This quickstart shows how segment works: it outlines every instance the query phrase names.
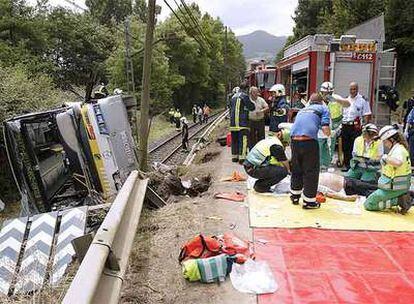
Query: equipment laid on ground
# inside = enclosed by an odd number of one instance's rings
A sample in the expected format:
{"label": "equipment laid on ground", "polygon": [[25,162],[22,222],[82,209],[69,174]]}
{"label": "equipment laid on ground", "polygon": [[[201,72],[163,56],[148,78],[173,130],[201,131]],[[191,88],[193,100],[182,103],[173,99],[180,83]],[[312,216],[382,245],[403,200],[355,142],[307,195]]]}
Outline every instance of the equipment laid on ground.
{"label": "equipment laid on ground", "polygon": [[134,143],[125,105],[121,95],[116,95],[84,103],[77,103],[58,109],[44,112],[32,113],[10,119],[4,123],[4,140],[13,175],[21,196],[22,213],[28,215],[68,207],[107,201],[116,194],[131,171],[135,169],[137,165],[134,149]]}

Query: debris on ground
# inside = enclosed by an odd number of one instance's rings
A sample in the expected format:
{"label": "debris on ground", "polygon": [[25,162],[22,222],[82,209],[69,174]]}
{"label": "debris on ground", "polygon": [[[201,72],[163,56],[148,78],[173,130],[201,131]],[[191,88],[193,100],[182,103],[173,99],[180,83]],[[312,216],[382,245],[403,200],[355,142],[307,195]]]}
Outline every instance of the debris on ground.
{"label": "debris on ground", "polygon": [[235,182],[246,181],[247,179],[247,177],[239,172],[237,171],[233,171],[232,175],[224,178],[220,180],[223,181],[228,181]]}
{"label": "debris on ground", "polygon": [[237,202],[243,202],[246,196],[246,195],[240,192],[221,192],[214,194],[214,198],[220,199],[224,199]]}
{"label": "debris on ground", "polygon": [[200,160],[200,163],[206,163],[211,161],[215,159],[221,152],[222,151],[210,151],[212,152],[208,152],[204,154]]}

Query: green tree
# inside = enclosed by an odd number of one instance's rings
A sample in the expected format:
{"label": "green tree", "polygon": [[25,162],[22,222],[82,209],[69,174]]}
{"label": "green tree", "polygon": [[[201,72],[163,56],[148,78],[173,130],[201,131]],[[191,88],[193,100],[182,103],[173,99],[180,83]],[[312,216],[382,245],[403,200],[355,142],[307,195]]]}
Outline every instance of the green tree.
{"label": "green tree", "polygon": [[66,89],[73,85],[85,87],[85,97],[89,99],[93,87],[100,82],[106,82],[106,61],[113,52],[115,45],[114,37],[109,28],[99,23],[87,14],[76,14],[72,12],[61,8],[57,8],[48,15],[48,34],[50,41],[50,50],[48,57],[55,66],[54,75],[54,79],[59,86]]}
{"label": "green tree", "polygon": [[130,14],[132,9],[132,5],[131,0],[86,0],[85,3],[93,17],[97,19],[101,24],[105,24],[109,25],[113,23],[111,22],[119,23],[123,22],[126,16]]}

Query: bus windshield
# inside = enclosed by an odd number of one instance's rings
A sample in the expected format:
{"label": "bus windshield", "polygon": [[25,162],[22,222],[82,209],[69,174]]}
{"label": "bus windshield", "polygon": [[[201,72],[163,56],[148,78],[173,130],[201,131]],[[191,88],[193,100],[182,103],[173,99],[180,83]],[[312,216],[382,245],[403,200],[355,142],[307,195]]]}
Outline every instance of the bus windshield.
{"label": "bus windshield", "polygon": [[261,71],[256,74],[256,82],[259,88],[270,89],[275,83],[275,79],[276,73],[275,75],[275,70],[268,70],[266,71]]}

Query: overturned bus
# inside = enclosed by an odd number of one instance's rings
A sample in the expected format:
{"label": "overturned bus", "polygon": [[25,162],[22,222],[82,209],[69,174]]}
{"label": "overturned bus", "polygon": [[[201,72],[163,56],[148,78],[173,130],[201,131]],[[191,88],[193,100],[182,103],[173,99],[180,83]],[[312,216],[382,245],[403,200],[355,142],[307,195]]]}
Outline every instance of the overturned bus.
{"label": "overturned bus", "polygon": [[27,114],[7,120],[4,124],[4,139],[10,164],[15,181],[21,196],[22,213],[26,215],[62,209],[69,207],[110,201],[121,187],[131,171],[137,168],[137,162],[134,150],[134,142],[128,118],[125,101],[120,95],[116,95],[84,103],[74,103],[69,106],[49,111]]}

